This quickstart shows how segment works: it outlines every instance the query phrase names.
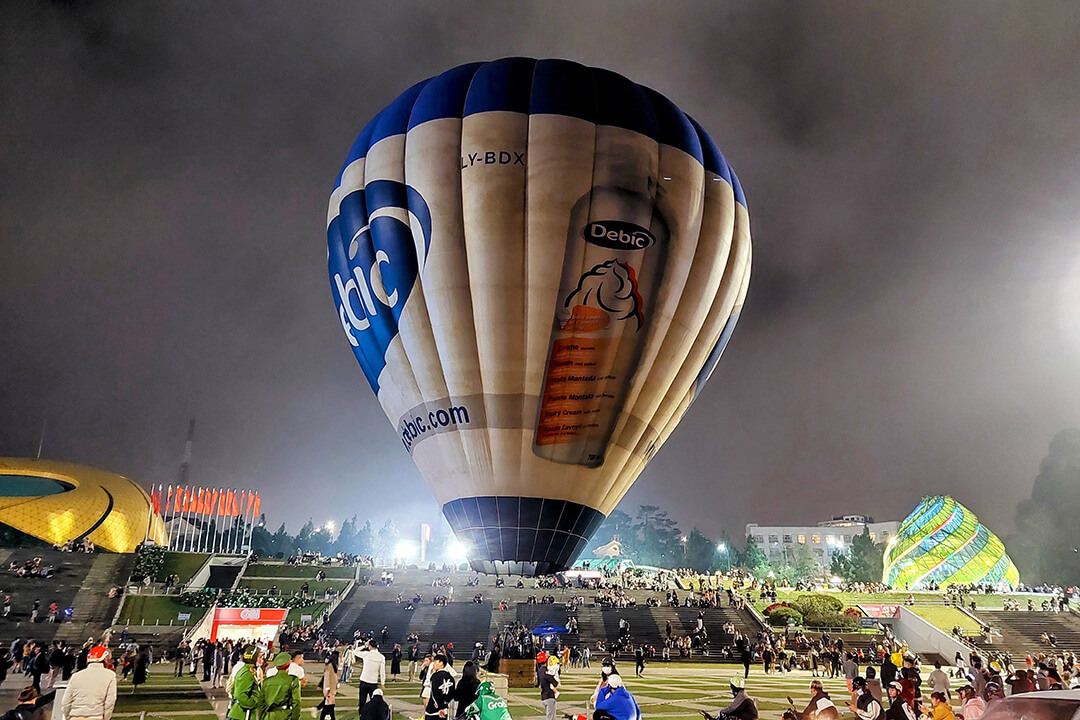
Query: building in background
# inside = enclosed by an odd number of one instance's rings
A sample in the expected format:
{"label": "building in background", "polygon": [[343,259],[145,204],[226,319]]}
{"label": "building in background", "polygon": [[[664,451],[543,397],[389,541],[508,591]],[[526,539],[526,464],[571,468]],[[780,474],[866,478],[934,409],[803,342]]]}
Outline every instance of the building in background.
{"label": "building in background", "polygon": [[883,581],[897,589],[925,589],[933,585],[944,587],[953,584],[969,584],[990,585],[1002,590],[1015,589],[1020,581],[1018,570],[1009,557],[1001,540],[984,526],[972,512],[949,496],[926,497],[903,522],[898,532],[889,543],[885,553]]}
{"label": "building in background", "polygon": [[166,532],[160,516],[154,511],[150,495],[141,487],[125,477],[91,467],[45,460],[10,458],[0,458],[0,522],[43,541],[56,545],[87,539],[100,548],[120,553],[131,553],[146,541],[164,545],[167,541]]}
{"label": "building in background", "polygon": [[798,547],[807,547],[824,567],[828,567],[834,554],[844,552],[850,545],[853,538],[868,530],[872,540],[877,543],[888,543],[897,533],[900,525],[898,521],[876,522],[872,517],[860,515],[842,515],[813,525],[801,526],[766,526],[750,523],[746,525],[746,536],[752,537],[771,563],[785,563],[789,561]]}

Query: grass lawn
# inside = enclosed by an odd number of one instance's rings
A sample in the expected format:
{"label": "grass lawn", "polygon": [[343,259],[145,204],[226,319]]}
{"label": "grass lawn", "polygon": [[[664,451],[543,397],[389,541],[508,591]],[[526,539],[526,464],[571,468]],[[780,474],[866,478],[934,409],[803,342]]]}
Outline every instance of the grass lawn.
{"label": "grass lawn", "polygon": [[253,563],[248,565],[244,577],[285,578],[298,578],[313,579],[321,569],[328,579],[353,579],[355,575],[355,568],[338,566],[328,567],[305,565],[292,565],[281,563]]}
{"label": "grass lawn", "polygon": [[954,607],[920,606],[913,606],[908,609],[950,635],[953,627],[959,625],[966,634],[977,634],[980,629],[979,624],[973,620],[967,615]]}
{"label": "grass lawn", "polygon": [[187,624],[194,625],[205,613],[207,608],[192,608],[180,604],[175,597],[162,596],[126,595],[118,621],[122,625],[137,625],[144,621],[148,624],[158,624],[169,625],[171,620],[174,625],[183,623],[178,620],[178,613],[184,612],[192,614]]}
{"label": "grass lawn", "polygon": [[172,664],[156,664],[151,667],[147,683],[143,685],[133,695],[131,679],[118,681],[115,715],[136,715],[145,711],[149,717],[157,713],[166,713],[171,720],[216,720],[215,706],[207,697],[196,678],[186,676],[176,679],[172,674]]}
{"label": "grass lawn", "polygon": [[162,568],[154,580],[158,582],[164,582],[169,575],[176,574],[180,577],[180,584],[187,583],[206,561],[209,555],[197,553],[187,553],[167,552],[164,556],[164,562]]}
{"label": "grass lawn", "polygon": [[297,624],[301,623],[301,616],[306,614],[312,616],[313,621],[318,621],[324,611],[328,608],[329,603],[321,602],[299,608],[293,608],[289,610],[286,620],[286,624]]}
{"label": "grass lawn", "polygon": [[245,576],[240,579],[238,585],[240,589],[247,588],[260,591],[268,590],[272,587],[276,587],[282,594],[288,596],[299,592],[305,581],[309,587],[309,594],[321,595],[328,586],[341,593],[348,584],[348,580],[337,579],[317,582],[312,579],[291,579],[253,578]]}

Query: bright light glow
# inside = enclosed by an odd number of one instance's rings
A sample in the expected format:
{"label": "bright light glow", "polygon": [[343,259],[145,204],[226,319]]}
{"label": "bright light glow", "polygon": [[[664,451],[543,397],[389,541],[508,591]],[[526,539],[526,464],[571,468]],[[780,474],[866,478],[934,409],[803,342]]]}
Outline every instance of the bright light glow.
{"label": "bright light glow", "polygon": [[324,528],[328,533],[333,533],[335,529],[335,524],[333,520],[329,520],[325,523]]}
{"label": "bright light glow", "polygon": [[718,552],[722,552],[720,553],[726,552],[726,544],[724,543],[719,543],[717,547]]}
{"label": "bright light glow", "polygon": [[395,558],[399,560],[411,560],[417,558],[417,549],[415,543],[408,541],[400,541],[397,545],[395,551]]}
{"label": "bright light glow", "polygon": [[838,576],[834,575],[831,579],[831,582],[835,584],[839,584],[842,582],[842,578]]}
{"label": "bright light glow", "polygon": [[687,541],[687,536],[683,535],[680,540],[682,543],[686,543]]}
{"label": "bright light glow", "polygon": [[452,560],[462,562],[467,560],[468,551],[466,545],[455,538],[447,545],[446,554]]}

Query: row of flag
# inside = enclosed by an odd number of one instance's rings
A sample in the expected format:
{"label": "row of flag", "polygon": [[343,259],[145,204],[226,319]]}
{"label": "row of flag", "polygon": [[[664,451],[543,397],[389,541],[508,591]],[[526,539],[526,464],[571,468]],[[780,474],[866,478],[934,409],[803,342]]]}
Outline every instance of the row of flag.
{"label": "row of flag", "polygon": [[151,500],[154,511],[160,515],[173,515],[182,513],[196,515],[228,517],[258,517],[260,513],[261,499],[259,492],[210,488],[175,487],[171,486],[166,487],[157,486],[151,490]]}

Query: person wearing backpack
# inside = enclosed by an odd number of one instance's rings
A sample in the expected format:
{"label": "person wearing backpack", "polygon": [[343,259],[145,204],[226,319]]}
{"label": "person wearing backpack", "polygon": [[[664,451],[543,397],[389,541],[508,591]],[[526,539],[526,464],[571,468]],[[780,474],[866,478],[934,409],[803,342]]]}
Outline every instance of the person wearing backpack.
{"label": "person wearing backpack", "polygon": [[260,652],[257,647],[251,646],[245,650],[242,658],[243,664],[237,671],[227,689],[230,694],[231,702],[227,716],[228,720],[258,720],[262,716],[264,705],[264,695],[255,673],[256,667],[260,657]]}

